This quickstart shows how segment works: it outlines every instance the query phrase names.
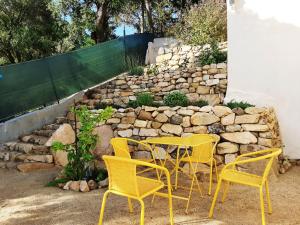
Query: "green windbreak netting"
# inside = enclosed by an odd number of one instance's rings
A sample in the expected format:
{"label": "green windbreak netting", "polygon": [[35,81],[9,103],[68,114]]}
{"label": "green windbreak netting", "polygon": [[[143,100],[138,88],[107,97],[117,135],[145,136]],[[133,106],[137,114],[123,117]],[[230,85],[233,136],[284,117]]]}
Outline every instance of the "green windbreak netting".
{"label": "green windbreak netting", "polygon": [[80,91],[88,88],[111,78],[119,74],[128,70],[131,66],[140,65],[144,63],[148,42],[153,40],[153,35],[149,34],[134,34],[96,45],[92,47],[81,49],[75,51],[38,60],[31,61],[23,63],[4,66],[0,67],[0,120],[4,120],[16,115],[47,105]]}

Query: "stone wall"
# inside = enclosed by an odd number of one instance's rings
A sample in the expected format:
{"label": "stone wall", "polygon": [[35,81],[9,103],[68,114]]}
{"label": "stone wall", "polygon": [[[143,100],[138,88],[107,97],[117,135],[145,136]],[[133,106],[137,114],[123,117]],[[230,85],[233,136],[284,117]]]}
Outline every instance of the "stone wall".
{"label": "stone wall", "polygon": [[187,68],[178,68],[174,71],[166,70],[157,74],[151,73],[147,73],[150,69],[146,67],[144,75],[140,76],[131,76],[126,73],[122,74],[111,81],[95,88],[88,92],[82,103],[89,105],[91,109],[101,102],[104,103],[117,105],[125,108],[129,100],[135,100],[138,93],[143,92],[151,92],[154,96],[156,101],[162,101],[166,95],[173,91],[178,90],[186,94],[190,101],[194,102],[202,99],[208,101],[210,105],[216,105],[223,101],[227,86],[227,66],[224,62],[219,64],[212,64],[201,67]]}
{"label": "stone wall", "polygon": [[221,136],[221,140],[217,147],[218,160],[227,163],[234,160],[237,155],[245,153],[259,150],[271,147],[281,147],[281,142],[278,124],[274,111],[270,108],[262,108],[250,107],[244,110],[238,108],[232,110],[225,106],[205,106],[201,108],[194,106],[169,108],[171,107],[161,106],[163,107],[140,107],[135,109],[131,108],[117,110],[112,118],[105,122],[112,127],[115,137],[123,137],[132,138],[138,140],[154,137],[169,136],[183,136],[195,133],[199,134],[206,133],[213,133]]}

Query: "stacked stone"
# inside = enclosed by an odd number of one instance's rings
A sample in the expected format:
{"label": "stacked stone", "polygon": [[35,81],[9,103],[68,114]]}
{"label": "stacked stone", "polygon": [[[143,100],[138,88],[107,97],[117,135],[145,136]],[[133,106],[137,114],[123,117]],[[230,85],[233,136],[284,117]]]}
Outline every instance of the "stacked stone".
{"label": "stacked stone", "polygon": [[143,76],[130,76],[127,74],[122,74],[115,79],[105,84],[99,86],[89,91],[86,96],[82,101],[82,103],[88,105],[92,110],[98,103],[112,104],[125,107],[130,100],[135,100],[138,93],[145,92],[149,92],[153,94],[156,101],[162,101],[164,97],[172,91],[179,90],[187,95],[190,101],[193,102],[200,100],[207,100],[212,105],[218,104],[223,101],[227,86],[227,67],[226,63],[206,65],[202,67],[186,68],[179,68],[175,71],[167,70],[156,75],[152,74],[147,74],[147,70]]}
{"label": "stacked stone", "polygon": [[278,127],[273,124],[278,124],[276,118],[272,109],[266,108],[262,108],[250,107],[244,110],[240,109],[241,108],[232,110],[225,106],[205,106],[200,108],[195,106],[181,107],[149,107],[139,107],[135,109],[130,108],[117,110],[113,117],[105,122],[111,126],[114,132],[114,136],[133,138],[138,140],[152,137],[165,136],[185,136],[194,133],[200,134],[203,133],[214,133],[221,136],[221,141],[217,147],[217,153],[220,159],[226,163],[234,160],[237,155],[245,153],[259,150],[271,147],[279,147],[281,145]]}

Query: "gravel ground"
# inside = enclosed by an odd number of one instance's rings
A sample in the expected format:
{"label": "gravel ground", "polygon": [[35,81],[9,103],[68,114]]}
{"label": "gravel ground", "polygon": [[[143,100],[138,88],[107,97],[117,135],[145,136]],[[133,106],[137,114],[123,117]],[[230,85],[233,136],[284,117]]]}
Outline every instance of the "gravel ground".
{"label": "gravel ground", "polygon": [[[94,191],[87,193],[78,193],[70,191],[64,191],[57,188],[43,186],[49,181],[54,178],[58,171],[55,167],[54,169],[34,172],[27,174],[23,174],[13,170],[0,170],[0,225],[97,225],[100,206],[104,189]],[[175,224],[185,225],[194,224],[206,224],[251,225],[260,224],[259,192],[254,188],[235,185],[230,189],[227,201],[223,204],[217,203],[213,221],[207,218],[208,213],[211,202],[211,198],[207,195],[202,199],[195,193],[191,203],[190,212],[187,216],[184,212],[184,202],[179,200],[174,200],[174,208]],[[273,206],[273,215],[266,214],[266,218],[267,224],[289,225],[294,224],[300,224],[300,167],[294,167],[285,174],[278,177],[273,176],[270,182],[271,197]],[[105,213],[104,224],[139,224],[139,207],[138,203],[134,203],[134,213],[130,214],[127,209],[127,202],[126,198],[115,196],[110,196]],[[146,210],[145,213],[145,224],[158,225],[168,224],[168,207],[166,199],[158,198],[152,207],[150,206],[151,198],[145,199]],[[182,194],[187,192],[180,191]]]}

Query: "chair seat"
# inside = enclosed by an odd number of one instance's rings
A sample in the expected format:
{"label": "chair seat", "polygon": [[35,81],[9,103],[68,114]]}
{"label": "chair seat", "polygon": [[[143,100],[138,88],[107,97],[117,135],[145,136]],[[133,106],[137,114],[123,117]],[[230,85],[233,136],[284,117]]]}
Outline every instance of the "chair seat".
{"label": "chair seat", "polygon": [[251,186],[260,187],[262,184],[262,177],[256,175],[243,172],[232,169],[227,169],[223,171],[222,172],[221,178],[228,181]]}
{"label": "chair seat", "polygon": [[155,192],[159,190],[164,187],[164,183],[161,181],[153,179],[143,177],[139,176],[137,176],[137,184],[139,191],[139,193],[142,198],[154,193]]}

